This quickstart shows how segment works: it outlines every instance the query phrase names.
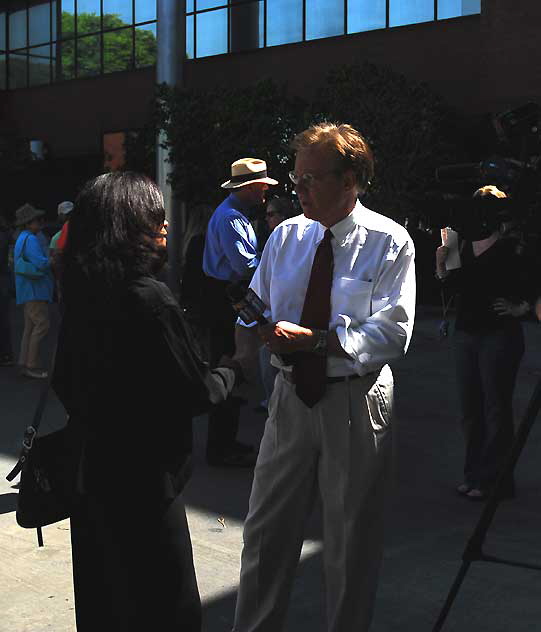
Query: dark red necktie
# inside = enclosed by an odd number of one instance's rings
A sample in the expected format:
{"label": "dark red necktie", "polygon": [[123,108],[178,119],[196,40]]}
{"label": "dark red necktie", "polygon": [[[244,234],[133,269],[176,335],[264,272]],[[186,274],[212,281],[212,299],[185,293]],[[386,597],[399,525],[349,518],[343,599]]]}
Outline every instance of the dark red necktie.
{"label": "dark red necktie", "polygon": [[[332,236],[331,230],[327,229],[323,239],[317,248],[313,262],[302,313],[300,325],[312,329],[328,330],[331,312],[331,293],[333,274],[333,254],[331,242]],[[297,396],[311,409],[324,395],[326,388],[326,372],[327,358],[313,353],[302,352],[295,354],[293,373],[296,385]]]}

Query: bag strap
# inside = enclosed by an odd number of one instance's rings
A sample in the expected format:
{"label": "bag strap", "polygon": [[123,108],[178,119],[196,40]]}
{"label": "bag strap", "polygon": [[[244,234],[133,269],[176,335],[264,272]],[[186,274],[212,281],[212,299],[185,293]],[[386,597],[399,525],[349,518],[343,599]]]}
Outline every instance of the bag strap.
{"label": "bag strap", "polygon": [[25,250],[27,241],[30,236],[30,233],[28,233],[25,238],[21,249],[20,258],[21,258],[25,261],[28,262],[28,259],[26,259],[25,254]]}
{"label": "bag strap", "polygon": [[58,338],[55,343],[49,369],[48,377],[42,385],[39,398],[33,417],[31,425],[26,428],[23,438],[21,452],[18,461],[6,478],[10,482],[20,473],[23,468],[33,444],[42,420],[43,414],[48,398],[52,382],[53,371],[54,367],[58,342]]}

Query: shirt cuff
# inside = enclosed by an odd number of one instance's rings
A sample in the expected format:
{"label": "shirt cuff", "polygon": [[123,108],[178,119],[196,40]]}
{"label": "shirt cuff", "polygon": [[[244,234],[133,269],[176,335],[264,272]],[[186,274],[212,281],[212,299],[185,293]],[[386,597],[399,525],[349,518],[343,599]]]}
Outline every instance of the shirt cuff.
{"label": "shirt cuff", "polygon": [[349,316],[340,314],[338,317],[341,323],[336,328],[336,333],[341,346],[353,362],[355,372],[361,376],[369,373],[372,369],[370,368],[373,358],[372,354],[362,351],[362,334],[353,330],[351,318]]}

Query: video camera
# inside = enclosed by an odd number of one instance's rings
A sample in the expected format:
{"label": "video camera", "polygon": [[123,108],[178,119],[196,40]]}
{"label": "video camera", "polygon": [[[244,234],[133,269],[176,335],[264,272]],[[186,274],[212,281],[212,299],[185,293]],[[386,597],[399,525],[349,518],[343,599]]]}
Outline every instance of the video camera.
{"label": "video camera", "polygon": [[[511,156],[492,155],[477,163],[467,163],[441,166],[436,171],[436,178],[440,189],[427,196],[424,202],[430,225],[435,228],[449,226],[465,236],[471,232],[478,232],[482,226],[495,229],[503,222],[519,221],[526,218],[540,190],[541,150],[541,106],[535,103],[529,103],[515,109],[492,116],[492,125],[501,146]],[[488,204],[483,198],[472,199],[473,191],[484,185],[494,185],[507,194],[509,198],[496,200],[492,198]]]}

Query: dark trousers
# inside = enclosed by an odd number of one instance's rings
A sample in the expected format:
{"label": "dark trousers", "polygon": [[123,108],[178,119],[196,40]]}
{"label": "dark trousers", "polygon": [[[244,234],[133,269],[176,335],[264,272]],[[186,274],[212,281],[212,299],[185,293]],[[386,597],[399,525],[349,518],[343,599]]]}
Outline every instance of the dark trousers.
{"label": "dark trousers", "polygon": [[[211,365],[215,367],[223,355],[233,356],[235,349],[235,325],[237,317],[226,294],[227,282],[214,280],[211,286],[213,310],[210,326],[210,357]],[[239,425],[240,408],[239,399],[230,396],[226,401],[213,407],[209,414],[207,449],[207,458],[211,460],[219,458],[233,449]]]}
{"label": "dark trousers", "polygon": [[164,510],[156,511],[155,503],[144,493],[127,501],[119,490],[117,499],[111,496],[105,499],[92,495],[85,495],[71,513],[71,534],[77,632],[147,632],[152,629],[167,632],[201,632],[201,607],[193,563],[191,542],[182,498],[178,497]]}
{"label": "dark trousers", "polygon": [[0,274],[0,356],[12,356],[13,353],[11,337],[10,306],[9,276]]}
{"label": "dark trousers", "polygon": [[514,437],[512,402],[517,373],[524,351],[524,339],[521,325],[517,322],[498,330],[474,333],[456,332],[454,338],[454,351],[461,416],[466,445],[464,480],[472,486],[482,489],[489,489],[493,486],[504,463]]}

